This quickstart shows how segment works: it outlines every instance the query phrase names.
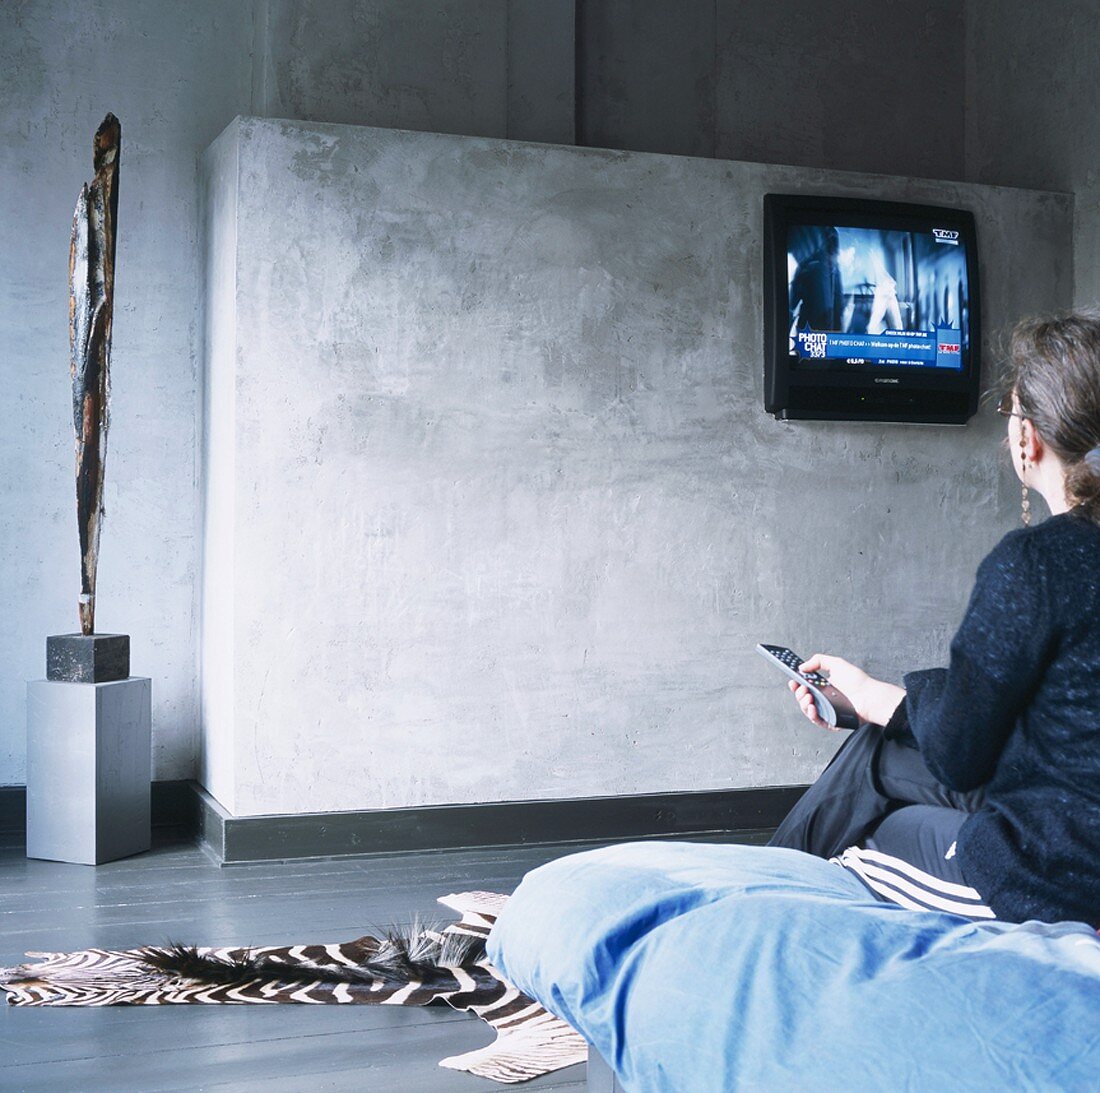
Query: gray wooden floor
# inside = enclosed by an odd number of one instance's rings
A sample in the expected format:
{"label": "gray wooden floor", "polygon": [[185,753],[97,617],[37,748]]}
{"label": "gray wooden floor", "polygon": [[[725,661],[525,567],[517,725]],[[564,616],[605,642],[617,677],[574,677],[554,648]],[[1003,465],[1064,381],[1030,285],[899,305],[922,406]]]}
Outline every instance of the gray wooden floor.
{"label": "gray wooden floor", "polygon": [[[203,945],[258,945],[347,940],[417,915],[447,923],[456,916],[434,902],[439,895],[473,889],[512,892],[525,872],[544,862],[586,847],[570,845],[216,867],[199,849],[160,833],[151,852],[96,868],[26,860],[21,845],[0,842],[0,967],[22,963],[24,951],[59,951],[91,947],[127,948],[173,940]],[[353,1006],[174,1006],[90,1008],[25,1008],[0,1004],[0,1090],[262,1090],[266,1091],[366,1090],[405,1093],[475,1093],[507,1087],[437,1066],[441,1058],[478,1048],[491,1040],[491,1031],[474,1017],[447,1009]],[[583,1064],[543,1077],[518,1088],[540,1092],[584,1089]],[[748,833],[709,841],[760,841],[761,834]]]}

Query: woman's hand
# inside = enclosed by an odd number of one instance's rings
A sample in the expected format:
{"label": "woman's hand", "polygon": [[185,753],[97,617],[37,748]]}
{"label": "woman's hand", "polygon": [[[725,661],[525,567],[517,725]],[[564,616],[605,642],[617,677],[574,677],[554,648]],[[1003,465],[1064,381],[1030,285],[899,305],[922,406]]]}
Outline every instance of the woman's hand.
{"label": "woman's hand", "polygon": [[[828,678],[830,683],[849,698],[861,722],[885,725],[896,708],[905,697],[904,689],[869,676],[866,672],[842,658],[821,654],[815,654],[799,666],[803,673],[818,672]],[[821,728],[833,728],[819,718],[811,691],[804,685],[791,680],[787,686],[794,693],[805,716]]]}

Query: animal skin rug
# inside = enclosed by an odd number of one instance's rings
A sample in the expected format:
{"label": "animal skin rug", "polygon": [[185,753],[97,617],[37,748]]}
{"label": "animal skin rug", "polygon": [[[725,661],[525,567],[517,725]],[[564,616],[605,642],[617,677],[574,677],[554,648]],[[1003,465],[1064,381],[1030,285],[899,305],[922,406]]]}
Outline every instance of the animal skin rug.
{"label": "animal skin rug", "polygon": [[508,983],[487,961],[484,941],[508,897],[497,893],[467,892],[440,897],[438,902],[460,913],[462,919],[438,932],[415,925],[408,931],[389,930],[382,938],[366,936],[344,943],[252,948],[214,948],[174,945],[115,951],[93,949],[68,953],[26,953],[40,962],[0,970],[0,985],[13,1005],[50,1006],[155,1005],[189,1003],[222,1004],[268,1004],[272,1003],[422,1005],[441,1003],[473,1013],[494,1028],[495,1042],[479,1050],[441,1060],[440,1065],[506,1083],[518,1083],[587,1059],[587,1044],[579,1034]]}

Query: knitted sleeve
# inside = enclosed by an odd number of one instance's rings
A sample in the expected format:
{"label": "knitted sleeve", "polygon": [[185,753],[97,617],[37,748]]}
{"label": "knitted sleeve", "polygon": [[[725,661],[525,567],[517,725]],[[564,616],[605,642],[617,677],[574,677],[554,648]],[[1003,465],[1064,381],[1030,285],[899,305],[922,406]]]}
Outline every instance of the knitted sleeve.
{"label": "knitted sleeve", "polygon": [[951,644],[949,667],[908,673],[903,679],[906,690],[905,717],[929,770],[948,788],[964,792],[985,784],[992,776],[1003,748],[1049,661],[1055,638],[1050,613],[1044,569],[1032,555],[1032,541],[1024,531],[1010,532],[981,564],[965,616]]}

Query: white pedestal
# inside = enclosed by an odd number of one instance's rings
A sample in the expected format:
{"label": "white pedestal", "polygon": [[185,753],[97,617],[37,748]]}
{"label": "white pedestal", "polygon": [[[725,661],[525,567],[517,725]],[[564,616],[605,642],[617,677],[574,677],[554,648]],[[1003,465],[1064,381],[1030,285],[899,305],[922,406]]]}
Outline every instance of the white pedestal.
{"label": "white pedestal", "polygon": [[151,766],[151,679],[145,676],[103,683],[83,683],[36,680],[27,684],[27,857],[96,865],[149,849],[151,841],[150,800]]}

